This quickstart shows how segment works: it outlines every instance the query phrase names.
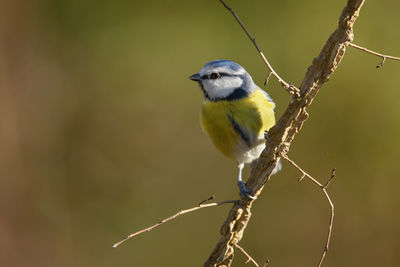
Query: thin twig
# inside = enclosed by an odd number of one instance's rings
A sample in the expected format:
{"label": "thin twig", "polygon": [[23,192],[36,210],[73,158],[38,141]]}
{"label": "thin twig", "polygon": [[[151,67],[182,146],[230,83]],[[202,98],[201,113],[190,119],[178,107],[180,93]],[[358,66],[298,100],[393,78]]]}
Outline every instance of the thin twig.
{"label": "thin twig", "polygon": [[[256,267],[260,267],[260,265],[245,251],[242,247],[237,244],[234,244],[234,246],[240,250],[247,258],[246,263],[245,261],[246,265],[248,262],[252,262]],[[267,260],[263,266],[264,267],[269,263],[269,260]]]}
{"label": "thin twig", "polygon": [[329,248],[329,247],[332,231],[334,215],[334,205],[326,189],[335,176],[335,173],[336,169],[332,170],[331,176],[328,180],[325,185],[323,185],[310,175],[307,173],[285,154],[282,154],[281,157],[285,159],[290,163],[298,170],[302,173],[302,177],[307,177],[315,184],[319,187],[321,188],[327,199],[329,203],[330,207],[330,221],[329,223],[327,239],[321,257],[319,261],[318,266],[319,267],[321,266],[324,259]]}
{"label": "thin twig", "polygon": [[327,181],[325,185],[324,184],[323,188],[327,188],[332,180],[333,180],[334,177],[335,179],[336,173],[336,168],[333,168],[331,172],[331,176],[330,177]]}
{"label": "thin twig", "polygon": [[269,80],[272,74],[272,72],[269,72],[266,78],[265,77],[264,86],[266,86],[269,82]]}
{"label": "thin twig", "polygon": [[400,61],[400,57],[396,57],[387,55],[373,51],[355,44],[350,42],[347,42],[346,45],[349,46],[350,46],[365,52],[382,58],[382,61],[375,67],[379,68],[382,67],[386,60],[387,59],[395,60]]}
{"label": "thin twig", "polygon": [[219,0],[225,8],[229,10],[246,34],[253,44],[272,75],[276,77],[278,81],[284,89],[288,91],[291,95],[298,97],[300,97],[300,90],[294,86],[286,82],[277,74],[268,61],[259,47],[255,39],[250,33],[239,18],[235,11],[222,0]]}
{"label": "thin twig", "polygon": [[210,197],[202,201],[197,205],[200,206],[209,201],[214,199],[214,196],[210,196]]}
{"label": "thin twig", "polygon": [[298,182],[301,182],[306,176],[304,173],[298,180]]}
{"label": "thin twig", "polygon": [[240,200],[231,200],[225,201],[206,204],[202,204],[206,201],[209,201],[207,200],[200,202],[201,204],[193,208],[182,210],[171,216],[162,220],[151,226],[136,232],[129,235],[125,238],[118,242],[113,245],[112,248],[116,248],[117,247],[126,241],[140,234],[151,231],[153,229],[181,215],[195,211],[204,208],[223,205],[224,204],[235,203],[239,201]]}

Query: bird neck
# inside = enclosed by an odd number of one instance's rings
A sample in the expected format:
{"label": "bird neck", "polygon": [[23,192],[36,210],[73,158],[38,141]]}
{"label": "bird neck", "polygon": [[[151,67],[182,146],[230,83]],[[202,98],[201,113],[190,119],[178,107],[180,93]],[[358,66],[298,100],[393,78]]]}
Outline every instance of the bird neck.
{"label": "bird neck", "polygon": [[248,92],[242,88],[240,87],[233,90],[232,93],[227,96],[218,98],[210,99],[208,100],[213,101],[219,101],[224,100],[231,101],[238,100],[243,98],[248,97]]}

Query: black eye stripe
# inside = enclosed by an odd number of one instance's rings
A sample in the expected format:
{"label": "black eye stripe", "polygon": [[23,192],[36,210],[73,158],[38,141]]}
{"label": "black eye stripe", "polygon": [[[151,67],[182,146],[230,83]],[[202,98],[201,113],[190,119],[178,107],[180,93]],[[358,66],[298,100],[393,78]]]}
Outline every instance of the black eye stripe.
{"label": "black eye stripe", "polygon": [[215,79],[220,78],[220,74],[218,73],[212,73],[208,76],[212,79]]}
{"label": "black eye stripe", "polygon": [[[225,73],[212,73],[210,74],[201,76],[201,79],[205,80],[210,79],[216,79],[222,77],[238,77],[238,75],[231,74]],[[216,75],[218,76],[215,76]]]}

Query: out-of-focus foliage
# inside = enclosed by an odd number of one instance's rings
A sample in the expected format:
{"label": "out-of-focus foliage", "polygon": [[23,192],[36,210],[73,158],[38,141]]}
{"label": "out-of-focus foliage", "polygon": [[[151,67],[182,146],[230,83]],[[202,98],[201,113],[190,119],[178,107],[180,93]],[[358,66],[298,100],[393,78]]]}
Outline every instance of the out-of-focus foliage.
{"label": "out-of-focus foliage", "polygon": [[[0,15],[0,266],[200,266],[217,241],[219,227],[230,207],[211,208],[178,219],[115,249],[110,246],[128,233],[144,227],[180,209],[189,207],[213,194],[220,200],[237,198],[235,164],[217,152],[199,126],[198,113],[202,100],[201,91],[187,76],[198,71],[206,61],[221,58],[232,59],[243,65],[261,86],[266,75],[266,69],[250,42],[228,12],[216,1],[144,1],[12,0],[2,4]],[[397,266],[395,257],[400,250],[399,186],[400,114],[400,63],[387,61],[382,69],[375,69],[380,59],[349,48],[339,69],[322,90],[309,110],[311,115],[291,148],[290,156],[314,176],[324,182],[333,167],[337,167],[337,178],[329,188],[337,210],[331,249],[324,266]],[[314,266],[323,248],[329,216],[328,206],[321,192],[309,182],[296,183],[299,173],[284,162],[283,170],[272,179],[255,205],[252,219],[242,244],[257,260],[270,259],[274,266]],[[345,1],[276,1],[245,1],[233,0],[229,3],[235,8],[275,68],[288,82],[298,85],[313,57],[317,54],[334,28]],[[387,53],[400,55],[399,16],[400,2],[395,0],[375,1],[366,0],[355,29],[355,43]],[[289,97],[272,78],[266,88],[277,104],[277,117],[285,110]],[[233,266],[242,266],[244,258],[239,253]]]}

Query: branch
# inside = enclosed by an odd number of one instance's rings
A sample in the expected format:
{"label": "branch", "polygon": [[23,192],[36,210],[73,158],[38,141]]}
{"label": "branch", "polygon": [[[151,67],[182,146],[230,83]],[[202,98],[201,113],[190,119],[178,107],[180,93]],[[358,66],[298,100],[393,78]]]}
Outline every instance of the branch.
{"label": "branch", "polygon": [[[265,184],[270,178],[271,174],[277,165],[281,155],[285,154],[289,151],[291,143],[298,132],[309,115],[305,109],[310,105],[324,83],[328,81],[332,73],[336,70],[344,55],[347,47],[347,42],[351,42],[354,38],[353,29],[354,24],[358,16],[364,0],[348,0],[347,4],[344,8],[340,16],[337,29],[331,34],[318,56],[314,59],[305,76],[299,88],[300,92],[300,97],[295,97],[291,98],[290,102],[284,113],[279,119],[274,127],[269,130],[265,148],[256,164],[252,170],[246,185],[250,190],[250,194],[256,197],[260,194]],[[220,232],[221,236],[215,247],[204,266],[209,267],[226,266],[230,266],[233,260],[235,246],[241,239],[251,216],[251,207],[254,200],[250,199],[243,199],[239,202],[235,203],[228,215],[226,221],[222,224]],[[254,39],[248,32],[231,8],[226,5],[224,1],[220,1],[232,14],[242,27],[251,40],[270,71],[269,63],[256,45]]]}
{"label": "branch", "polygon": [[272,75],[276,78],[283,88],[289,92],[289,94],[299,97],[299,89],[292,85],[284,81],[275,71],[270,64],[257,44],[255,39],[246,28],[242,22],[239,18],[235,11],[222,0],[219,0],[225,8],[229,10],[246,34],[253,44],[263,60],[270,72],[265,81],[265,84],[267,84],[269,80],[270,75]]}
{"label": "branch", "polygon": [[307,177],[323,191],[329,203],[330,207],[330,219],[329,223],[327,239],[319,262],[318,267],[320,267],[321,266],[324,259],[329,248],[333,224],[334,214],[334,205],[329,195],[326,190],[326,189],[335,176],[335,173],[336,169],[332,169],[331,176],[327,181],[325,185],[323,185],[310,175],[307,173],[286,155],[282,154],[281,157],[288,161],[290,163],[298,170],[302,173],[302,177],[299,181],[303,178]]}
{"label": "branch", "polygon": [[360,50],[365,52],[382,58],[382,61],[375,67],[378,68],[382,67],[386,60],[387,59],[395,60],[400,61],[400,57],[396,57],[382,54],[368,49],[357,45],[353,43],[349,42],[347,42],[346,45]]}
{"label": "branch", "polygon": [[203,204],[207,201],[212,199],[214,197],[211,197],[205,200],[204,200],[198,204],[198,206],[189,209],[183,210],[182,210],[171,216],[162,220],[151,226],[131,234],[126,237],[112,246],[112,248],[116,248],[117,247],[126,241],[134,237],[143,233],[148,232],[157,227],[181,215],[195,211],[201,209],[209,207],[219,206],[224,204],[235,203],[239,201],[237,200],[231,200],[225,201],[206,204]]}

